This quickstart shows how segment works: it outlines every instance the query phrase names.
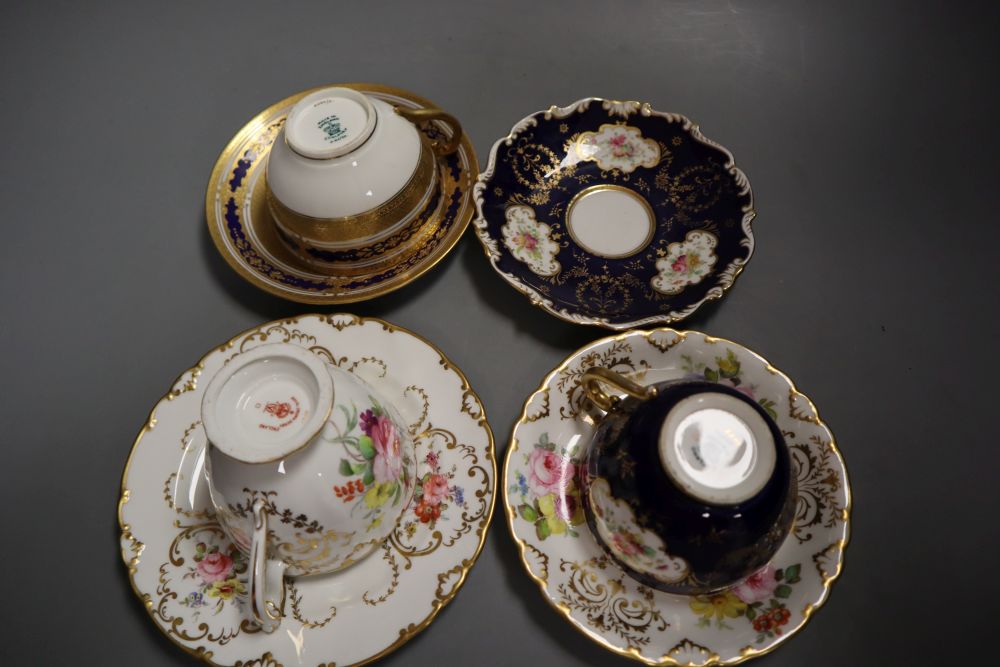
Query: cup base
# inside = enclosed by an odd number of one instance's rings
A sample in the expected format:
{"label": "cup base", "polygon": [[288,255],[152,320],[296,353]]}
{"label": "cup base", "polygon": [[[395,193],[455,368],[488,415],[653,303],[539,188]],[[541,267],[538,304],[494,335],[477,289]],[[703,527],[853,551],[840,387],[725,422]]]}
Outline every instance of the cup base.
{"label": "cup base", "polygon": [[203,421],[208,437],[223,454],[237,461],[253,464],[277,461],[306,446],[323,427],[333,405],[333,384],[322,361],[312,354],[296,346],[284,344],[270,344],[241,355],[213,378],[206,389],[202,404]]}

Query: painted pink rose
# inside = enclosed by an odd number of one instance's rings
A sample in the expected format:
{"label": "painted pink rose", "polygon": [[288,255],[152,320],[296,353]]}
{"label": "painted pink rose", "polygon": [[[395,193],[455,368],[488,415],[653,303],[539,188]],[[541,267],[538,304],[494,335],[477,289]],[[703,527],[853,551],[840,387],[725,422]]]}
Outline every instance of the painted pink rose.
{"label": "painted pink rose", "polygon": [[443,475],[437,474],[431,474],[423,483],[423,502],[433,506],[439,504],[449,496],[449,489],[447,480]]}
{"label": "painted pink rose", "polygon": [[537,239],[532,235],[523,231],[519,239],[520,245],[525,249],[529,251],[535,250],[537,243]]}
{"label": "painted pink rose", "polygon": [[621,134],[615,136],[610,139],[610,143],[612,148],[612,155],[616,157],[629,157],[632,153],[632,146],[627,141],[626,135]]}
{"label": "painted pink rose", "polygon": [[233,561],[231,557],[220,552],[216,552],[205,555],[202,560],[198,562],[196,566],[205,583],[210,584],[219,581],[223,581],[228,579],[233,569]]}
{"label": "painted pink rose", "polygon": [[372,464],[374,477],[377,483],[387,483],[395,481],[399,478],[402,466],[401,447],[400,437],[395,426],[391,420],[383,415],[376,418],[371,426],[370,433],[375,451],[375,456]]}
{"label": "painted pink rose", "polygon": [[719,380],[719,383],[726,385],[744,394],[750,398],[756,400],[751,386],[744,383],[738,385],[733,383],[729,378]]}
{"label": "painted pink rose", "polygon": [[619,552],[627,556],[633,556],[638,555],[640,551],[639,546],[636,542],[627,535],[623,533],[614,533],[612,537],[613,547]]}
{"label": "painted pink rose", "polygon": [[733,588],[732,592],[744,602],[748,604],[769,600],[778,584],[775,575],[775,570],[770,564],[750,576]]}
{"label": "painted pink rose", "polygon": [[679,273],[683,273],[687,271],[687,255],[685,254],[680,256],[672,263],[671,267],[673,271]]}
{"label": "painted pink rose", "polygon": [[529,487],[536,496],[541,497],[563,490],[572,480],[574,473],[574,467],[571,461],[543,448],[535,448],[532,452],[529,459]]}

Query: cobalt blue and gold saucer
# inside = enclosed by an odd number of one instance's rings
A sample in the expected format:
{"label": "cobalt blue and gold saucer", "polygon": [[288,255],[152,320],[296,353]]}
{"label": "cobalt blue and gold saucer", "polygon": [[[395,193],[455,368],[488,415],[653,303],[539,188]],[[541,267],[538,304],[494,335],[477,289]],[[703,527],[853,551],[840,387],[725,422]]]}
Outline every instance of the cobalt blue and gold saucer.
{"label": "cobalt blue and gold saucer", "polygon": [[[471,185],[479,164],[468,136],[463,136],[458,149],[449,155],[437,158],[438,184],[430,210],[421,216],[423,226],[411,242],[412,246],[399,261],[385,263],[367,273],[347,275],[322,272],[306,262],[280,238],[267,204],[264,174],[270,148],[292,107],[317,87],[286,98],[264,110],[244,126],[223,150],[212,172],[206,195],[206,219],[213,241],[227,263],[247,281],[273,294],[301,303],[338,304],[360,301],[380,296],[406,285],[436,265],[456,244],[472,217]],[[397,107],[419,109],[437,107],[431,101],[406,91],[376,83],[336,84],[352,88]],[[451,134],[446,124],[435,120],[420,128],[432,140]]]}
{"label": "cobalt blue and gold saucer", "polygon": [[534,304],[567,321],[619,329],[682,320],[708,300],[720,298],[733,283],[753,253],[754,242],[750,224],[755,215],[750,184],[727,150],[704,137],[693,123],[682,115],[655,111],[647,104],[587,98],[566,107],[553,107],[525,118],[493,146],[487,167],[473,189],[478,214],[473,226],[495,270]]}

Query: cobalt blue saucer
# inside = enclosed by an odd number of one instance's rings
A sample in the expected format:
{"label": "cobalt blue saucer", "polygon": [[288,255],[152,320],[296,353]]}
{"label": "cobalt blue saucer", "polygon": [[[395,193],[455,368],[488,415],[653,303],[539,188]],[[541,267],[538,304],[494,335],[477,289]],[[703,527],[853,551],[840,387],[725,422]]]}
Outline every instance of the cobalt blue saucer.
{"label": "cobalt blue saucer", "polygon": [[750,224],[755,215],[750,184],[728,150],[704,137],[696,125],[682,115],[655,111],[647,104],[587,98],[563,108],[555,106],[522,119],[492,147],[487,168],[479,177],[473,192],[478,212],[473,226],[495,270],[534,304],[567,321],[619,329],[682,320],[708,300],[720,298],[733,283],[753,253],[754,242]]}

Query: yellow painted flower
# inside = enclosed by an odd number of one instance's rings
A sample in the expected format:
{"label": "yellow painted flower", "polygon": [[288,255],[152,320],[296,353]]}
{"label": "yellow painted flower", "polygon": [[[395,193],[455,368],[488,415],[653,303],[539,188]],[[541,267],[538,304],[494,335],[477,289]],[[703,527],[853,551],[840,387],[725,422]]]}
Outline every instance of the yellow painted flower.
{"label": "yellow painted flower", "polygon": [[549,494],[538,499],[538,507],[547,524],[551,534],[562,534],[566,533],[568,527],[566,521],[559,516],[556,510],[556,499],[555,494]]}
{"label": "yellow painted flower", "polygon": [[552,517],[556,515],[555,510],[555,494],[549,494],[538,498],[538,506],[543,516]]}
{"label": "yellow painted flower", "polygon": [[706,596],[697,596],[690,599],[689,604],[692,611],[697,615],[707,619],[714,617],[720,620],[726,617],[735,618],[745,613],[747,605],[732,593],[727,591],[722,593]]}
{"label": "yellow painted flower", "polygon": [[741,366],[739,361],[736,357],[732,350],[728,350],[726,358],[718,357],[716,359],[720,373],[725,377],[733,377],[739,374]]}
{"label": "yellow painted flower", "polygon": [[364,495],[364,502],[367,507],[374,509],[382,506],[388,501],[392,494],[393,482],[388,483],[378,483],[371,487]]}
{"label": "yellow painted flower", "polygon": [[567,530],[567,525],[565,521],[557,517],[547,517],[546,520],[551,534],[564,534]]}
{"label": "yellow painted flower", "polygon": [[231,578],[226,580],[214,582],[207,590],[207,595],[212,598],[220,598],[223,600],[229,600],[238,594],[242,594],[246,592],[244,584],[236,578]]}

